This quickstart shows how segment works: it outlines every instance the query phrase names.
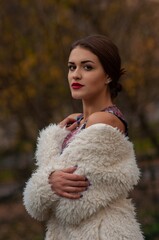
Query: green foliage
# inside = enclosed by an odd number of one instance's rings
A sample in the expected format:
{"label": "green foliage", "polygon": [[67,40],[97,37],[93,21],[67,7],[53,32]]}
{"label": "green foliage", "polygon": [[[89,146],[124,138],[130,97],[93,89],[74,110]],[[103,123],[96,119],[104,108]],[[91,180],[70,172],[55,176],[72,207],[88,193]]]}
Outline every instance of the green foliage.
{"label": "green foliage", "polygon": [[9,169],[11,170],[5,169],[1,170],[0,171],[0,180],[1,184],[4,183],[13,182],[15,177],[13,170]]}
{"label": "green foliage", "polygon": [[151,211],[153,212],[146,211],[144,215],[143,213],[143,219],[149,219],[149,221],[145,222],[143,230],[144,230],[145,238],[147,240],[157,240],[159,235],[159,216],[158,212]]}
{"label": "green foliage", "polygon": [[142,155],[144,153],[145,155],[149,155],[153,153],[154,151],[153,146],[149,138],[147,137],[148,138],[140,139],[138,138],[134,140],[134,144],[136,152],[138,155]]}
{"label": "green foliage", "polygon": [[145,226],[145,232],[144,230],[145,234],[145,239],[148,240],[152,240],[156,239],[157,240],[159,235],[159,224],[156,220],[155,223],[151,225]]}

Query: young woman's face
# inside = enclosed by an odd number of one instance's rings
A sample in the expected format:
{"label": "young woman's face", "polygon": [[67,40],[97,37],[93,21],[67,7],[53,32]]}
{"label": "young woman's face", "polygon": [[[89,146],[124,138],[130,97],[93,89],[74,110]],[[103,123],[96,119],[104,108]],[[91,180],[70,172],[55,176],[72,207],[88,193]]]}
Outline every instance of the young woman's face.
{"label": "young woman's face", "polygon": [[105,83],[107,80],[107,74],[105,73],[103,68],[97,56],[87,49],[78,46],[72,50],[69,57],[68,64],[69,71],[68,74],[68,79],[71,92],[73,98],[78,99],[88,99],[95,98],[97,95],[102,94],[106,92],[106,87]]}

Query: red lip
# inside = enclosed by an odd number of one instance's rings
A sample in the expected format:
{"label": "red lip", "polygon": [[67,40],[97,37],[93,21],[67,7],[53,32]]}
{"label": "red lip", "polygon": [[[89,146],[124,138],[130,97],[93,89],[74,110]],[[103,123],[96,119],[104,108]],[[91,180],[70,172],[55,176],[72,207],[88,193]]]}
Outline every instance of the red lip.
{"label": "red lip", "polygon": [[83,85],[79,83],[72,83],[71,86],[73,89],[78,89],[84,86],[85,85]]}

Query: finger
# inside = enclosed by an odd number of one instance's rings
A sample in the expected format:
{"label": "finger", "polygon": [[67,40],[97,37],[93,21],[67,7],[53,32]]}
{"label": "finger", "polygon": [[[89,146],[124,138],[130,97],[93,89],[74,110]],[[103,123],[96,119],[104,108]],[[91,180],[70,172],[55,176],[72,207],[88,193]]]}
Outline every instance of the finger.
{"label": "finger", "polygon": [[65,187],[64,190],[64,192],[71,193],[78,193],[83,192],[87,190],[87,187]]}
{"label": "finger", "polygon": [[82,177],[84,176],[80,177],[72,177],[72,176],[74,172],[77,168],[77,166],[73,166],[75,167],[72,167],[60,170],[57,170],[50,174],[48,179],[48,183],[51,184],[54,182],[54,184],[57,182],[61,182],[65,185],[67,185],[68,180],[76,181],[76,178],[80,178],[78,179],[81,180],[79,179],[84,180],[86,179]]}
{"label": "finger", "polygon": [[76,124],[76,119],[75,121],[71,121],[66,123],[66,128],[67,128],[73,125],[74,124]]}
{"label": "finger", "polygon": [[89,181],[84,181],[86,180],[82,181],[73,181],[67,180],[64,184],[64,186],[77,187],[86,187],[90,186],[90,185]]}
{"label": "finger", "polygon": [[74,123],[76,120],[76,119],[68,117],[66,118],[61,122],[59,123],[61,126],[65,126],[65,125]]}
{"label": "finger", "polygon": [[77,194],[73,194],[65,192],[61,192],[63,193],[59,193],[58,195],[65,198],[72,199],[80,199],[83,195],[79,193]]}
{"label": "finger", "polygon": [[66,125],[67,130],[71,131],[77,128],[78,125],[77,122],[73,122],[75,123],[71,123],[70,125]]}
{"label": "finger", "polygon": [[65,175],[63,175],[64,178],[68,180],[75,181],[88,181],[86,177],[81,175],[74,174],[70,173],[65,173]]}
{"label": "finger", "polygon": [[66,168],[61,170],[63,173],[73,173],[77,168],[77,166],[73,166],[73,167]]}
{"label": "finger", "polygon": [[73,174],[77,168],[79,166],[76,166],[72,167],[64,169],[57,171],[58,170],[54,171],[54,174],[58,173],[59,174],[60,172],[60,176],[61,175],[63,179],[67,180],[76,181],[85,181],[89,183],[88,179],[84,176],[76,174]]}

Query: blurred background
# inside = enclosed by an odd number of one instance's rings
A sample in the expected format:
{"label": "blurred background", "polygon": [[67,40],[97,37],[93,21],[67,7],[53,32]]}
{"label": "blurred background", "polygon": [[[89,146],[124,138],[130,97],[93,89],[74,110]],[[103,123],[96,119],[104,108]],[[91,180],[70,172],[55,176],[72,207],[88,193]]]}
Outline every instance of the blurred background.
{"label": "blurred background", "polygon": [[134,144],[138,163],[141,169],[142,176],[139,184],[131,194],[137,209],[137,215],[145,235],[145,240],[159,240],[159,234],[159,105],[159,0],[53,0],[14,0],[10,1],[0,0],[0,230],[0,239],[11,240],[43,240],[45,230],[43,224],[32,219],[26,212],[22,203],[22,192],[26,182],[34,168],[34,154],[37,136],[40,130],[50,123],[59,121],[74,111],[80,111],[80,102],[75,102],[71,99],[67,81],[67,62],[70,44],[75,40],[87,35],[97,33],[109,36],[118,47],[126,73],[122,80],[124,91],[118,96],[116,103],[124,113],[129,123],[130,138]]}

